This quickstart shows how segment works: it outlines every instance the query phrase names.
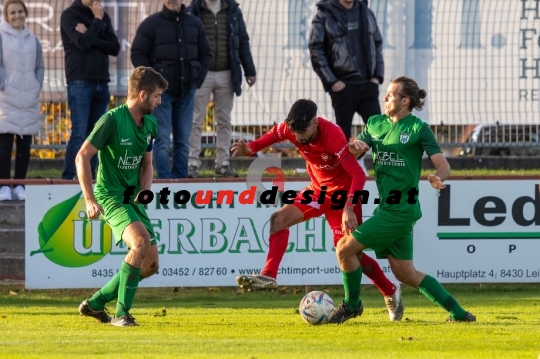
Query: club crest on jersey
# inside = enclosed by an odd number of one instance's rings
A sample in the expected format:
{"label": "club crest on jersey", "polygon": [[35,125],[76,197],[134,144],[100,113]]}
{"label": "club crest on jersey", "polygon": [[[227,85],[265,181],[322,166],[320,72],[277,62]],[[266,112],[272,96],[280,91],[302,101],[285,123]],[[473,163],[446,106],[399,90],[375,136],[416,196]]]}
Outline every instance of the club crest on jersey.
{"label": "club crest on jersey", "polygon": [[331,158],[330,157],[328,154],[324,153],[321,155],[321,158],[324,160],[322,161],[327,161]]}
{"label": "club crest on jersey", "polygon": [[406,144],[409,141],[410,135],[409,133],[401,133],[400,137],[400,141],[402,144]]}
{"label": "club crest on jersey", "polygon": [[151,135],[150,132],[147,136],[147,144],[150,144],[151,139]]}

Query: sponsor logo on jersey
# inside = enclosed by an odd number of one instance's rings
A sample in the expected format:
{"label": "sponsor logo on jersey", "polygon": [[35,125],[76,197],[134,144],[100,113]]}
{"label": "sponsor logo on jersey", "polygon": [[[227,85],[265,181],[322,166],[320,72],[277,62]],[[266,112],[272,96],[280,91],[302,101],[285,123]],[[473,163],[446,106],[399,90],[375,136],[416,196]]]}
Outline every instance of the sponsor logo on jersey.
{"label": "sponsor logo on jersey", "polygon": [[128,152],[126,149],[125,155],[123,158],[122,155],[119,159],[118,166],[119,169],[127,170],[136,169],[138,168],[140,163],[142,159],[142,156],[128,156]]}
{"label": "sponsor logo on jersey", "polygon": [[391,166],[406,166],[404,159],[400,157],[398,153],[390,151],[383,151],[379,150],[379,145],[375,145],[374,164],[386,165]]}
{"label": "sponsor logo on jersey", "polygon": [[341,150],[336,153],[337,158],[340,159],[344,152],[348,147],[348,145],[345,145]]}
{"label": "sponsor logo on jersey", "polygon": [[328,161],[330,158],[331,157],[327,154],[323,153],[322,152],[321,157],[323,161]]}
{"label": "sponsor logo on jersey", "polygon": [[131,139],[130,138],[124,139],[125,138],[121,138],[121,143],[119,144],[124,145],[132,145],[132,142],[127,142]]}
{"label": "sponsor logo on jersey", "polygon": [[402,144],[406,144],[409,141],[410,135],[409,133],[401,133],[400,137],[400,141]]}

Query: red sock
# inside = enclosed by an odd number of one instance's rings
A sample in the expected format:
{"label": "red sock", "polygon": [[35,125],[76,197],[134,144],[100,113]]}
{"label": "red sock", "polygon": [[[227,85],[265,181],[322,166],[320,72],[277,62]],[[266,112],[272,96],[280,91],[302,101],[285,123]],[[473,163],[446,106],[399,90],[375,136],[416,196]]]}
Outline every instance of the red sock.
{"label": "red sock", "polygon": [[262,274],[271,277],[275,279],[277,276],[278,268],[280,264],[288,245],[289,231],[288,229],[284,229],[274,233],[270,235],[269,242],[269,250],[266,263],[262,271]]}
{"label": "red sock", "polygon": [[386,296],[394,294],[396,289],[393,283],[387,278],[376,260],[368,256],[364,253],[360,262],[362,269],[363,274],[367,276],[378,288],[382,294]]}

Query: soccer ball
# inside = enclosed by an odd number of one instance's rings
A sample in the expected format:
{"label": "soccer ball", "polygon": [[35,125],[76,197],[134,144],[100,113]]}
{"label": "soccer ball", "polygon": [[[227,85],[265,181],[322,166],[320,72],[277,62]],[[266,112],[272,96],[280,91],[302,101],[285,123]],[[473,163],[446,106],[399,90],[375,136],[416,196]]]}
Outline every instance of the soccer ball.
{"label": "soccer ball", "polygon": [[320,291],[312,291],[304,296],[301,301],[299,307],[299,311],[302,318],[309,324],[314,325],[323,324],[327,322],[331,316],[334,309],[334,304],[332,298],[327,293]]}

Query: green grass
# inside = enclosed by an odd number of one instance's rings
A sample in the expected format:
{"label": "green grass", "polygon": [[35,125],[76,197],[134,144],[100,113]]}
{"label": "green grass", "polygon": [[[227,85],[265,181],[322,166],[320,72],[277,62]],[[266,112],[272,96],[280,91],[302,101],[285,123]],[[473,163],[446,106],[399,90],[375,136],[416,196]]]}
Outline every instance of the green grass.
{"label": "green grass", "polygon": [[[504,176],[512,175],[516,176],[523,175],[540,175],[540,169],[526,169],[514,170],[492,169],[487,169],[482,169],[452,170],[452,176],[495,176],[506,175]],[[46,169],[44,170],[32,170],[28,172],[27,177],[29,179],[34,179],[61,178],[62,170],[60,169]],[[215,177],[214,170],[200,170],[200,178],[211,178]],[[308,178],[307,174],[295,174],[293,169],[285,169],[284,172],[286,176],[298,177],[303,178],[303,177]],[[238,169],[235,169],[241,177],[245,177],[247,172],[247,168],[242,168]],[[429,174],[434,173],[434,170],[422,170],[421,175],[426,176]],[[373,171],[369,169],[369,175],[373,176]]]}
{"label": "green grass", "polygon": [[[79,315],[76,309],[81,300],[91,294],[92,290],[25,291],[22,287],[0,286],[0,358],[78,358],[82,357],[161,358],[411,358],[537,358],[540,352],[540,284],[515,284],[511,285],[446,285],[447,289],[469,310],[477,315],[478,323],[446,323],[446,313],[412,288],[404,288],[405,316],[401,322],[389,322],[381,295],[371,286],[361,288],[365,314],[342,325],[312,326],[304,323],[297,312],[297,306],[303,294],[303,287],[291,287],[279,292],[237,293],[237,288],[223,287],[218,292],[205,289],[140,289],[132,312],[141,326],[133,328],[116,328]],[[313,287],[318,290],[327,289],[337,304],[342,300],[342,287]]]}

